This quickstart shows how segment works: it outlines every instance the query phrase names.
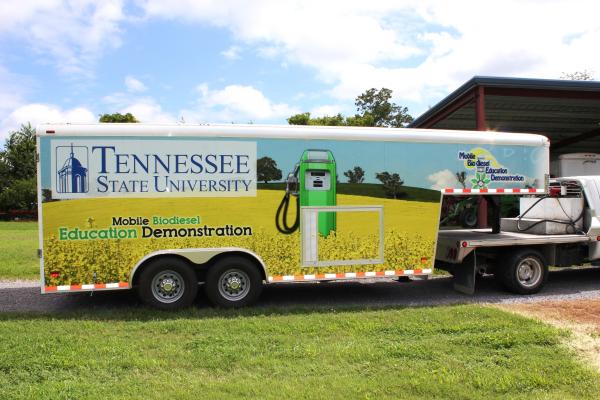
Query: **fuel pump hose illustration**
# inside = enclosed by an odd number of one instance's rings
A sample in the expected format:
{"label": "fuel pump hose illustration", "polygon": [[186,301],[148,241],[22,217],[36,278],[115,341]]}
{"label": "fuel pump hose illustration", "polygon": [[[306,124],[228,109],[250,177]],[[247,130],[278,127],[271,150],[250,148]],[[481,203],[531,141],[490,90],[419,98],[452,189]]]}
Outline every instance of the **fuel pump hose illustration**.
{"label": "fuel pump hose illustration", "polygon": [[[310,149],[304,151],[299,162],[295,167],[293,172],[289,173],[286,182],[286,192],[276,212],[276,226],[279,232],[285,234],[291,234],[298,230],[300,223],[300,213],[301,207],[318,206],[336,206],[337,184],[336,162],[331,151]],[[318,230],[320,235],[327,237],[331,232],[335,232],[337,224],[335,212],[320,212],[318,218]],[[288,225],[287,219],[291,197],[296,196],[296,216],[293,225]]]}

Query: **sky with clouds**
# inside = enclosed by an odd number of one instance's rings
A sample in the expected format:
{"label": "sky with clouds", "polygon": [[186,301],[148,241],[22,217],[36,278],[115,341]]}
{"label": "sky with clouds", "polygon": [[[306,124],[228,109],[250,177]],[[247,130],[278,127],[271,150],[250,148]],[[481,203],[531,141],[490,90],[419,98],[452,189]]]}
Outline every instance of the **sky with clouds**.
{"label": "sky with clouds", "polygon": [[519,0],[488,1],[400,0],[391,1],[319,0],[288,1],[284,0],[170,0],[21,0],[0,2],[0,139],[25,122],[95,122],[101,113],[130,112],[143,122],[230,123],[286,123],[287,116],[309,110],[313,115],[354,114],[354,98],[370,87],[393,89],[395,102],[406,106],[415,118],[474,75],[544,78],[557,79],[564,73],[586,70],[600,80],[600,1]]}

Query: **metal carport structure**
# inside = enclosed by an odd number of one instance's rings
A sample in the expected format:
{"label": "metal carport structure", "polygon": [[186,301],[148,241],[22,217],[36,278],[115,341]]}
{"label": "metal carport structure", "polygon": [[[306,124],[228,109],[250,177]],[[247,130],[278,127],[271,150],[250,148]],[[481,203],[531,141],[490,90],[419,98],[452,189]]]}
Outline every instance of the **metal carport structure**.
{"label": "metal carport structure", "polygon": [[551,143],[551,157],[555,158],[564,153],[589,152],[600,153],[600,81],[555,80],[475,76],[408,125],[414,128],[457,129],[535,133],[543,134],[549,138]]}

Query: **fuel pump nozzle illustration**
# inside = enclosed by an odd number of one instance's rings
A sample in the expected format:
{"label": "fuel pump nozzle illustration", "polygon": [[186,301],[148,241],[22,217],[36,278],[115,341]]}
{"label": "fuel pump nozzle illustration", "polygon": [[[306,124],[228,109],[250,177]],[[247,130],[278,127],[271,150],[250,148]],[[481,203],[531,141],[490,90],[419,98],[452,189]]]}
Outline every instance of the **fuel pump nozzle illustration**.
{"label": "fuel pump nozzle illustration", "polygon": [[[296,165],[293,172],[289,173],[286,182],[286,192],[276,212],[276,226],[279,232],[286,234],[292,234],[299,228],[300,208],[308,206],[336,206],[336,163],[331,150],[304,150],[300,160]],[[322,236],[327,237],[331,232],[336,230],[336,212],[320,212],[318,219],[318,230]],[[291,196],[295,196],[297,205],[295,222],[290,226],[287,222],[287,218]]]}

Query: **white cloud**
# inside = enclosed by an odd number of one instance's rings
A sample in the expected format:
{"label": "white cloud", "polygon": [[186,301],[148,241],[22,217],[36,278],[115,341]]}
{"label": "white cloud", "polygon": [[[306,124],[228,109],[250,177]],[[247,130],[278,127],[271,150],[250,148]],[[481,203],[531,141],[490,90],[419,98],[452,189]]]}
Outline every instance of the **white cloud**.
{"label": "white cloud", "polygon": [[17,130],[23,124],[30,123],[34,128],[37,124],[44,123],[92,123],[97,122],[97,117],[88,109],[84,107],[77,107],[69,109],[62,109],[56,105],[36,103],[21,105],[15,109],[6,116],[0,123],[0,133],[5,135],[10,131]]}
{"label": "white cloud", "polygon": [[225,50],[220,53],[226,58],[230,60],[235,60],[240,58],[240,54],[241,48],[238,46],[232,46]]}
{"label": "white cloud", "polygon": [[100,2],[92,0],[21,0],[17,2],[5,1],[0,3],[0,33],[3,38],[21,39],[39,55],[35,61],[52,62],[58,70],[66,74],[91,75],[91,66],[105,49],[120,46],[119,23],[124,20],[123,0],[107,0]]}
{"label": "white cloud", "polygon": [[544,78],[558,78],[562,73],[585,69],[600,73],[600,53],[591,50],[600,42],[600,2],[587,0],[575,4],[567,1],[508,0],[500,2],[423,0],[374,1],[344,0],[291,2],[262,0],[247,2],[200,1],[182,0],[166,3],[159,0],[139,0],[148,17],[201,23],[231,30],[237,42],[254,48],[259,55],[268,58],[282,57],[284,64],[296,64],[315,69],[318,78],[332,87],[331,95],[348,101],[368,88],[385,86],[392,89],[399,100],[420,103],[423,107],[433,99],[439,99],[474,75],[514,76]]}
{"label": "white cloud", "polygon": [[428,176],[427,180],[432,183],[431,189],[437,190],[441,190],[447,188],[460,188],[461,186],[453,172],[447,169],[445,169],[434,173]]}
{"label": "white cloud", "polygon": [[151,99],[142,99],[126,106],[119,111],[122,113],[130,113],[136,117],[140,122],[149,123],[176,123],[178,118],[164,111],[160,105]]}
{"label": "white cloud", "polygon": [[199,122],[222,122],[227,123],[234,122],[238,123],[255,122],[261,122],[285,118],[299,112],[299,110],[284,103],[274,103],[267,98],[261,91],[251,86],[235,85],[230,85],[220,90],[210,90],[207,84],[201,84],[197,88],[200,95],[197,108],[182,112],[187,121],[191,118]]}
{"label": "white cloud", "polygon": [[117,92],[103,97],[102,101],[112,109],[123,114],[130,113],[137,118],[140,122],[149,123],[177,123],[177,117],[162,109],[162,107],[154,98],[147,96],[140,97],[127,93]]}
{"label": "white cloud", "polygon": [[10,72],[1,65],[0,66],[0,119],[19,106],[23,104],[25,95],[29,88],[30,83],[27,78],[21,76]]}
{"label": "white cloud", "polygon": [[[223,57],[234,59],[252,52],[276,65],[308,67],[325,86],[331,96],[346,102],[371,87],[387,87],[394,90],[396,101],[402,104],[408,101],[426,108],[474,75],[516,76],[544,78],[557,78],[564,72],[591,70],[600,78],[600,53],[592,50],[600,44],[600,2],[583,0],[574,4],[565,0],[507,0],[500,2],[424,0],[373,0],[285,1],[257,0],[250,2],[212,0],[134,0],[135,6],[126,9],[144,11],[146,20],[167,19],[175,23],[195,23],[228,30],[233,37],[231,46],[222,52]],[[125,14],[124,0],[21,0],[0,2],[0,43],[33,48],[32,62],[50,63],[67,76],[92,76],[95,61],[107,51],[120,46],[124,22],[134,20],[134,16]],[[252,86],[230,85],[218,90],[204,90],[195,108],[185,111],[204,121],[240,122],[279,120],[299,111],[284,102],[274,102]],[[0,122],[10,120],[13,112],[34,102],[25,100],[24,82],[0,67]],[[130,95],[110,95],[120,111],[135,105],[141,114],[160,120],[173,117],[151,98],[135,98],[130,94],[143,92],[146,86],[132,75],[124,83]],[[334,104],[314,108],[315,115],[335,112]]]}
{"label": "white cloud", "polygon": [[[359,1],[333,1],[275,2],[267,0],[260,0],[249,3],[237,2],[224,2],[216,0],[199,2],[184,0],[168,3],[157,0],[147,0],[140,3],[150,17],[201,22],[215,26],[229,28],[238,40],[256,45],[264,55],[272,56],[280,52],[293,61],[310,66],[322,66],[329,69],[342,64],[367,62],[385,58],[397,60],[421,53],[419,49],[404,41],[394,28],[384,23],[385,16],[390,8],[388,2],[366,3]],[[407,8],[401,1],[400,9]]]}
{"label": "white cloud", "polygon": [[312,109],[310,112],[312,117],[334,116],[342,112],[343,107],[342,107],[338,105],[322,105]]}
{"label": "white cloud", "polygon": [[600,39],[600,22],[595,16],[600,10],[598,2],[584,2],[573,8],[571,3],[556,1],[541,4],[535,1],[473,2],[464,1],[446,2],[428,1],[416,9],[416,14],[430,24],[415,38],[427,51],[427,56],[414,66],[397,68],[374,64],[350,66],[341,71],[341,78],[331,93],[344,99],[371,86],[388,86],[405,99],[421,103],[430,98],[439,99],[474,75],[513,76],[556,79],[565,71],[588,69],[600,72],[600,57],[598,53],[589,51]]}
{"label": "white cloud", "polygon": [[147,87],[139,80],[130,75],[125,77],[125,81],[124,82],[126,87],[129,92],[143,92],[147,90]]}

